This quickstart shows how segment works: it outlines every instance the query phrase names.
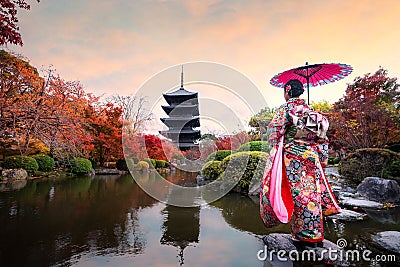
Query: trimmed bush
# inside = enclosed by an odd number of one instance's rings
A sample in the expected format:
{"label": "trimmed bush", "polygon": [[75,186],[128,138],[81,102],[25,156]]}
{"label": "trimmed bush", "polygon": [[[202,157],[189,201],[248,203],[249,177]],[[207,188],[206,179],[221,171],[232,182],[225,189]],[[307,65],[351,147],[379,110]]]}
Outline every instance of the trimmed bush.
{"label": "trimmed bush", "polygon": [[384,175],[390,178],[397,178],[397,180],[400,180],[400,160],[395,160],[390,163],[384,168]]}
{"label": "trimmed bush", "polygon": [[206,158],[206,162],[213,161],[211,160],[217,161],[221,161],[228,156],[232,154],[232,151],[230,150],[219,150],[212,153]]}
{"label": "trimmed bush", "polygon": [[38,170],[41,171],[46,172],[50,171],[55,167],[55,163],[54,159],[47,155],[39,155],[34,157],[38,164]]}
{"label": "trimmed bush", "polygon": [[212,180],[216,180],[222,174],[223,170],[220,166],[221,162],[222,161],[213,160],[215,161],[210,161],[206,162],[201,171],[202,175]]}
{"label": "trimmed bush", "polygon": [[154,167],[155,169],[156,164],[156,160],[148,158],[141,160],[144,161],[148,163],[149,165],[149,167]]}
{"label": "trimmed bush", "polygon": [[251,151],[256,151],[267,152],[267,153],[271,150],[267,141],[251,141],[240,146],[236,151],[236,152]]}
{"label": "trimmed bush", "polygon": [[37,172],[39,168],[37,161],[32,157],[26,156],[12,156],[6,158],[3,163],[3,168],[6,169],[17,169],[21,168],[26,170],[29,174],[33,174]]}
{"label": "trimmed bush", "polygon": [[144,161],[139,161],[136,166],[136,169],[139,170],[145,170],[150,168],[148,167],[150,167],[148,162],[143,160]]}
{"label": "trimmed bush", "polygon": [[369,177],[394,178],[400,182],[400,178],[396,179],[395,175],[390,175],[390,172],[395,172],[392,168],[396,166],[396,161],[400,161],[400,154],[387,149],[373,148],[365,148],[363,149],[359,149],[345,157],[339,164],[338,169],[340,174],[351,181],[351,182],[358,183],[362,182],[364,178]]}
{"label": "trimmed bush", "polygon": [[92,166],[91,161],[85,158],[72,158],[74,159],[70,159],[69,164],[70,162],[70,171],[75,174],[87,174],[92,170]]}
{"label": "trimmed bush", "polygon": [[156,164],[156,168],[165,168],[166,164],[166,161],[164,160],[155,160]]}
{"label": "trimmed bush", "polygon": [[166,161],[165,162],[165,168],[169,168],[171,164],[170,162]]}
{"label": "trimmed bush", "polygon": [[244,152],[239,152],[231,155],[227,157],[221,162],[220,166],[223,171],[224,169],[223,178],[226,179],[231,179],[238,180],[238,185],[241,192],[247,192],[251,183],[253,179],[260,181],[264,178],[264,172],[268,156],[268,153],[263,152],[259,151],[246,151]]}

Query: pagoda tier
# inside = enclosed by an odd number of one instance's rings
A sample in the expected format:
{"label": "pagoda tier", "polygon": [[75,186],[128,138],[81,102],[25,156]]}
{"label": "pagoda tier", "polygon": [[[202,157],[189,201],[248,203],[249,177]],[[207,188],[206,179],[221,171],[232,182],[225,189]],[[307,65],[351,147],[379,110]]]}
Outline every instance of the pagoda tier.
{"label": "pagoda tier", "polygon": [[168,138],[182,150],[186,150],[198,147],[196,142],[201,136],[200,130],[194,130],[195,127],[200,127],[198,100],[198,93],[188,91],[183,88],[183,69],[182,67],[181,86],[177,91],[163,94],[164,98],[169,105],[167,106],[162,106],[163,109],[169,117],[160,119],[169,129],[165,131],[160,131],[161,134]]}
{"label": "pagoda tier", "polygon": [[200,138],[201,137],[201,133],[200,130],[189,130],[183,129],[181,130],[177,130],[159,131],[159,132],[166,137],[172,139],[174,142],[178,140],[181,141],[186,142],[192,142],[195,140]]}
{"label": "pagoda tier", "polygon": [[193,92],[189,92],[182,87],[181,88],[171,93],[169,93],[163,94],[164,98],[170,106],[176,106],[181,104],[192,105],[198,105],[198,93]]}
{"label": "pagoda tier", "polygon": [[180,129],[182,126],[183,124],[183,128],[190,127],[200,127],[199,117],[188,118],[186,117],[172,117],[168,118],[161,118],[160,120],[167,126],[171,129],[172,128],[176,128]]}
{"label": "pagoda tier", "polygon": [[199,115],[199,111],[197,103],[196,105],[187,105],[167,106],[162,106],[162,108],[166,113],[168,115],[171,117],[177,117],[184,116],[190,114],[194,116],[198,116]]}

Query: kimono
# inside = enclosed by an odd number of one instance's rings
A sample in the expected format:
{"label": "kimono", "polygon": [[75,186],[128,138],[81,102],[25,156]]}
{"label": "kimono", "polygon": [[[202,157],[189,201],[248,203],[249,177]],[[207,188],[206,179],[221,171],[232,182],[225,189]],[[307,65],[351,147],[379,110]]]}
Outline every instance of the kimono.
{"label": "kimono", "polygon": [[[262,189],[260,193],[260,211],[263,222],[266,227],[274,226],[280,223],[290,223],[291,234],[294,239],[307,242],[319,242],[324,239],[323,216],[339,213],[340,209],[326,178],[323,169],[327,165],[328,157],[328,142],[326,134],[329,124],[325,117],[315,112],[307,105],[303,99],[291,98],[284,104],[280,106],[267,129],[268,142],[271,148],[266,167],[266,175],[262,182]],[[315,128],[307,127],[308,123]],[[312,113],[314,118],[309,119]]]}

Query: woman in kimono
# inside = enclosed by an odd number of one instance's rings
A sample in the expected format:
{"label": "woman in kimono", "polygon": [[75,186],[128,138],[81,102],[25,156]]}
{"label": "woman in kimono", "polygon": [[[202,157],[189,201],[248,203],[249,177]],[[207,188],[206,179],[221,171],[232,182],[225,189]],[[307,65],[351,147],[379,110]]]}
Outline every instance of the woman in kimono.
{"label": "woman in kimono", "polygon": [[329,124],[325,117],[311,109],[299,96],[304,92],[303,85],[299,80],[291,80],[284,87],[284,95],[286,102],[280,106],[267,129],[268,140],[271,150],[267,164],[266,175],[262,183],[262,190],[260,194],[260,209],[261,217],[266,227],[271,227],[281,222],[286,223],[291,222],[291,233],[293,240],[307,242],[320,242],[324,239],[323,216],[339,213],[340,209],[322,169],[326,166],[328,159],[328,142],[326,134]]}

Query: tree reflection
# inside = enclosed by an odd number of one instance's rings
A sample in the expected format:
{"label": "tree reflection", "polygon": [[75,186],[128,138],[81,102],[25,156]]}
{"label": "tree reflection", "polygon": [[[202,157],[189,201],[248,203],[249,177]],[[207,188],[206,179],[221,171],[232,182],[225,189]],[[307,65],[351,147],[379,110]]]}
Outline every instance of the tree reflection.
{"label": "tree reflection", "polygon": [[142,253],[146,243],[144,236],[139,230],[137,219],[139,209],[151,206],[157,202],[138,187],[130,175],[122,176],[107,176],[92,178],[84,177],[61,180],[35,181],[31,182],[24,188],[18,191],[0,193],[0,224],[2,228],[0,232],[0,239],[7,242],[0,242],[0,266],[46,266],[64,262],[72,263],[79,260],[79,254],[84,252],[97,251],[101,254],[133,254]]}

